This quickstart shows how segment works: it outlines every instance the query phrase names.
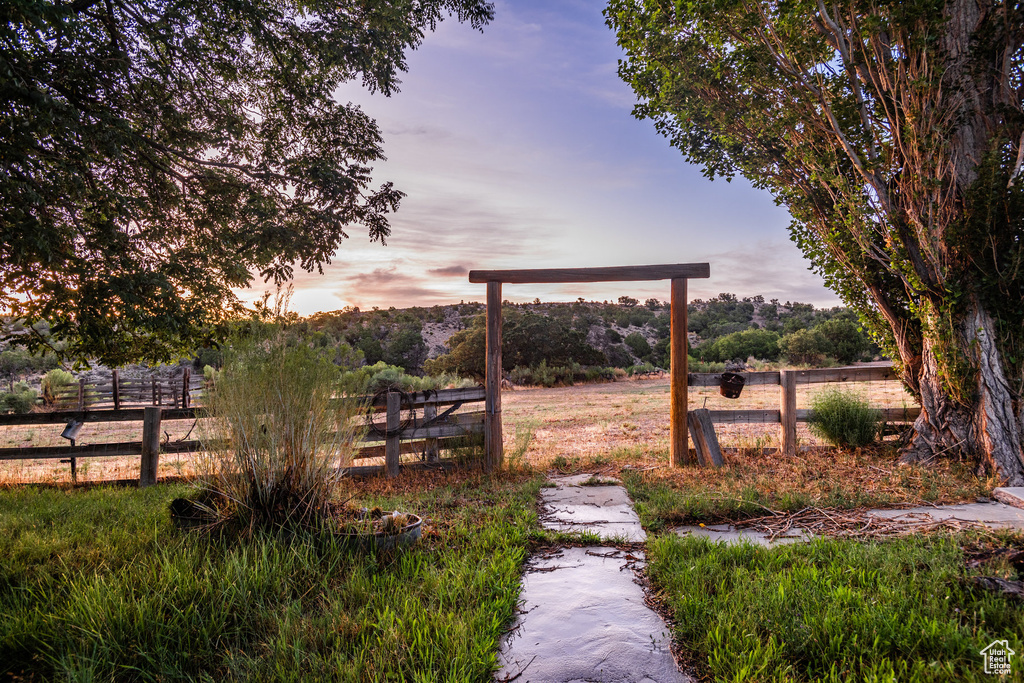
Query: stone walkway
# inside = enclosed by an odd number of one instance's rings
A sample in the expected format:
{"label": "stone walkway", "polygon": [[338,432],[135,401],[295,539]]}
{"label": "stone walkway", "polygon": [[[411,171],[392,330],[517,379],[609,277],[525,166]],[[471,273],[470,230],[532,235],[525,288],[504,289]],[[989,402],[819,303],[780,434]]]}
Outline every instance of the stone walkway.
{"label": "stone walkway", "polygon": [[[626,683],[688,683],[694,680],[679,671],[670,650],[671,636],[663,619],[646,605],[644,593],[635,573],[643,567],[644,555],[638,551],[623,551],[613,547],[599,545],[585,548],[566,548],[532,557],[524,574],[520,616],[501,646],[497,681],[561,683],[607,682]],[[552,479],[553,487],[542,489],[542,523],[546,528],[567,531],[592,531],[604,541],[632,543],[646,541],[646,535],[624,488],[613,480],[598,480],[586,474]]]}
{"label": "stone walkway", "polygon": [[[696,680],[680,672],[672,655],[670,631],[659,615],[647,606],[637,572],[644,568],[644,555],[639,549],[625,550],[599,544],[591,547],[565,548],[535,555],[529,561],[524,575],[519,617],[501,645],[497,681],[528,683],[690,683]],[[646,535],[626,491],[618,481],[587,474],[549,479],[552,485],[541,490],[543,527],[561,531],[586,531],[594,533],[601,541],[627,545],[646,541]],[[1024,508],[993,502],[893,510],[872,510],[868,514],[887,519],[980,522],[990,526],[1024,529]],[[678,527],[674,532],[680,535],[701,536],[727,543],[749,542],[766,546],[810,541],[811,535],[797,529],[771,542],[763,533],[724,525]],[[1017,490],[1018,500],[997,490],[999,499],[1024,504],[1024,489]]]}

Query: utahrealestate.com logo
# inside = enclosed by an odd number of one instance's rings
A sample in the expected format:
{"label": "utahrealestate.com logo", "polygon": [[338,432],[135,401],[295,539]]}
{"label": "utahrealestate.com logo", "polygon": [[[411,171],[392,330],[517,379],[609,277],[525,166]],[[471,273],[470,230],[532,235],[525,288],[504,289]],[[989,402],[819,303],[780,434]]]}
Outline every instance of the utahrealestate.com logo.
{"label": "utahrealestate.com logo", "polygon": [[1006,675],[1011,673],[1011,657],[1016,653],[1009,648],[1008,641],[1004,639],[994,641],[985,648],[980,651],[984,661],[984,673],[998,675]]}

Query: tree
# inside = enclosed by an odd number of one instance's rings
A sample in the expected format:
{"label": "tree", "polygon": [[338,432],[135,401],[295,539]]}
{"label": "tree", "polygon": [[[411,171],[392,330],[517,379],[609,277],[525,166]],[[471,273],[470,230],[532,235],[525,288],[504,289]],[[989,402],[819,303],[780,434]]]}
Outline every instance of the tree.
{"label": "tree", "polygon": [[819,273],[859,314],[876,339],[898,364],[904,383],[923,405],[905,460],[969,454],[1016,486],[1024,483],[1021,388],[1024,381],[1024,280],[1021,276],[1024,196],[1020,175],[1024,154],[1022,95],[1022,7],[1011,3],[958,0],[828,4],[806,0],[786,2],[611,0],[605,14],[627,56],[619,70],[641,99],[634,113],[647,119],[709,177],[743,175],[757,187],[769,190],[792,214],[791,235]]}
{"label": "tree", "polygon": [[[307,271],[323,269],[354,225],[382,243],[389,234],[388,214],[397,209],[402,194],[389,183],[371,188],[371,164],[383,158],[379,128],[358,106],[334,101],[339,84],[358,78],[372,91],[395,92],[405,57],[449,13],[479,28],[493,17],[492,5],[484,0],[302,0],[204,0],[79,0],[59,2],[11,1],[0,9],[0,234],[0,308],[28,321],[49,320],[53,336],[67,341],[66,354],[116,364],[134,360],[162,361],[202,344],[240,306],[231,289],[250,285],[255,273],[278,284],[291,278],[296,265]],[[30,347],[47,345],[45,334],[21,336]]]}

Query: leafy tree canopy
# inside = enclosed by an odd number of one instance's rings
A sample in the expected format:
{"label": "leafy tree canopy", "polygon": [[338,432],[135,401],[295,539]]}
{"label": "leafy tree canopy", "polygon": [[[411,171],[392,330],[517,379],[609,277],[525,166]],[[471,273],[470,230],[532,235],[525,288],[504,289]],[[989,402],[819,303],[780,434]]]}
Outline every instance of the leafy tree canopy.
{"label": "leafy tree canopy", "polygon": [[943,0],[825,3],[812,1],[684,0],[611,0],[605,14],[627,56],[619,71],[641,99],[634,113],[646,118],[709,177],[742,174],[756,186],[771,191],[793,216],[791,235],[829,284],[859,313],[902,370],[904,381],[923,406],[906,459],[931,459],[937,455],[974,457],[1015,485],[1024,484],[1024,412],[1020,407],[1024,380],[1024,279],[1020,275],[1024,259],[1024,110],[1024,9],[1017,3]]}
{"label": "leafy tree canopy", "polygon": [[[370,91],[395,92],[407,53],[449,13],[479,29],[493,17],[493,6],[484,0],[245,0],[83,0],[48,2],[13,0],[0,6],[0,230],[0,307],[29,322],[47,320],[71,357],[96,357],[109,364],[165,360],[212,336],[239,305],[230,288],[248,286],[256,273],[278,284],[292,277],[295,265],[312,272],[327,264],[353,225],[366,230],[371,239],[383,241],[389,234],[388,214],[397,208],[402,194],[389,183],[371,186],[371,164],[383,158],[379,127],[359,107],[334,100],[338,85],[358,78]],[[39,335],[21,335],[18,340],[38,347],[48,341]]]}

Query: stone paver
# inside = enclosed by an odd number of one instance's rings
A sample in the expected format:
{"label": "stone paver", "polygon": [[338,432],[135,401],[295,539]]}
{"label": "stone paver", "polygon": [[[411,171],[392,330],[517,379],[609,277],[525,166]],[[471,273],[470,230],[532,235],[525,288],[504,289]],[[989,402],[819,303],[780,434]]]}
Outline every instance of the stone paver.
{"label": "stone paver", "polygon": [[713,541],[729,544],[737,544],[745,542],[768,547],[802,542],[812,539],[811,535],[800,529],[794,529],[784,535],[777,537],[773,540],[766,534],[750,529],[740,529],[728,524],[694,526],[685,526],[674,528],[673,532],[680,536],[705,537]]}
{"label": "stone paver", "polygon": [[[643,553],[602,546],[581,548],[563,548],[553,553],[533,556],[524,575],[520,617],[502,644],[496,680],[523,683],[689,683],[694,680],[680,672],[673,657],[669,629],[659,615],[646,605],[644,592],[635,575],[643,561]],[[641,543],[647,538],[626,491],[621,485],[583,486],[593,475],[551,478],[554,486],[542,489],[542,522],[546,528],[567,531],[592,531],[604,539]]]}
{"label": "stone paver", "polygon": [[645,605],[643,590],[634,580],[633,566],[643,556],[606,547],[566,548],[551,556],[534,558],[523,579],[522,613],[499,654],[500,669],[496,680],[541,683],[599,682],[646,683],[688,683],[695,680],[679,672],[670,650],[671,638],[663,619]]}
{"label": "stone paver", "polygon": [[602,540],[622,540],[628,542],[645,542],[646,535],[625,489],[620,485],[581,485],[595,475],[583,474],[569,477],[559,477],[550,479],[556,486],[541,489],[541,498],[543,505],[541,520],[545,528],[562,531],[588,531],[598,534]]}
{"label": "stone paver", "polygon": [[983,523],[987,526],[1009,528],[1024,528],[1024,510],[1001,503],[976,503],[915,508],[898,510],[871,510],[869,514],[880,518],[898,520],[902,518],[909,521],[927,519],[938,521],[953,519],[952,520]]}

